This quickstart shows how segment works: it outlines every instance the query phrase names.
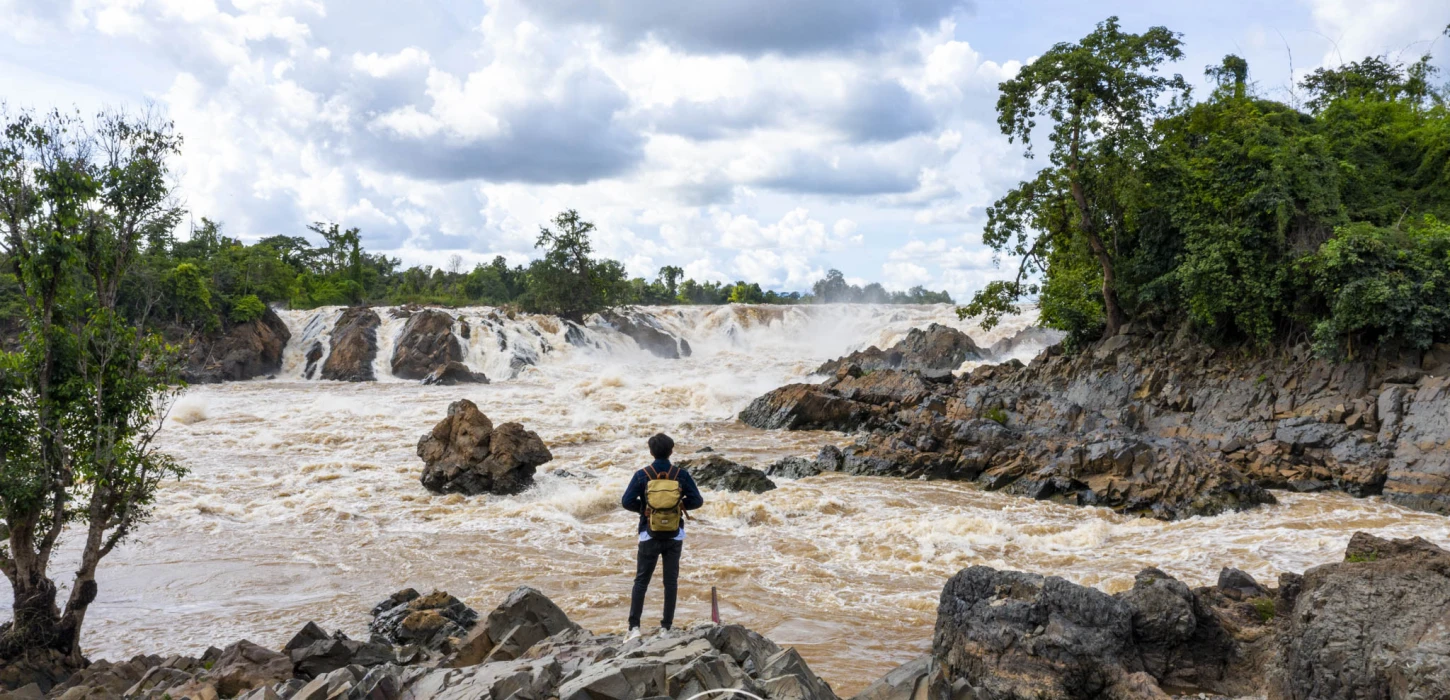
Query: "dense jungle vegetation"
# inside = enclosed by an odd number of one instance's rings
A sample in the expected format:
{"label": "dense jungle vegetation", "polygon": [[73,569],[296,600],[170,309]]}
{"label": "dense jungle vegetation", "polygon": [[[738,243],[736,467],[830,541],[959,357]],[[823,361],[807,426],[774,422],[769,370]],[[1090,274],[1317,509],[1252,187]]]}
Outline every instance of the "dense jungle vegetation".
{"label": "dense jungle vegetation", "polygon": [[1166,75],[1161,69],[1182,57],[1180,36],[1161,27],[1130,35],[1111,18],[1079,42],[1058,44],[1002,85],[997,108],[1001,130],[1033,156],[1047,150],[1047,165],[991,206],[983,241],[1021,263],[1015,280],[992,283],[958,311],[964,315],[985,314],[989,322],[1035,296],[1046,324],[1069,332],[1075,342],[1114,334],[1131,321],[1178,327],[1187,321],[1200,338],[1220,344],[1269,345],[1310,340],[1324,356],[1344,358],[1378,343],[1424,348],[1450,339],[1450,95],[1427,54],[1407,64],[1379,55],[1304,76],[1286,101],[1268,99],[1250,79],[1248,62],[1231,54],[1205,72],[1216,88],[1201,101],[1195,101],[1182,75]]}

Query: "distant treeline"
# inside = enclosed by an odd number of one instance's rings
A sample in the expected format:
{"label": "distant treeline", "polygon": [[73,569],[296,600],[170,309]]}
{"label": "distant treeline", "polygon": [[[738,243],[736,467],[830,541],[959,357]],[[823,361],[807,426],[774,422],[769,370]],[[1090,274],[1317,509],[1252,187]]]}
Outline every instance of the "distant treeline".
{"label": "distant treeline", "polygon": [[[121,290],[122,304],[138,316],[202,330],[219,328],[224,322],[245,322],[259,317],[270,302],[303,309],[329,305],[418,303],[456,306],[469,305],[511,306],[526,311],[575,317],[623,305],[857,303],[909,304],[953,302],[949,294],[915,287],[906,292],[891,292],[874,282],[863,287],[848,283],[840,272],[832,269],[807,292],[775,292],[752,282],[698,281],[686,278],[681,267],[663,266],[654,280],[628,276],[621,262],[594,257],[590,237],[593,225],[571,209],[541,229],[537,244],[544,254],[527,265],[510,265],[502,255],[468,270],[456,254],[446,267],[419,266],[403,269],[398,259],[364,250],[358,228],[344,228],[332,222],[308,225],[308,235],[275,235],[249,244],[227,236],[221,223],[205,218],[183,239],[168,230],[151,232]],[[13,275],[0,279],[0,302],[5,316],[19,316]]]}

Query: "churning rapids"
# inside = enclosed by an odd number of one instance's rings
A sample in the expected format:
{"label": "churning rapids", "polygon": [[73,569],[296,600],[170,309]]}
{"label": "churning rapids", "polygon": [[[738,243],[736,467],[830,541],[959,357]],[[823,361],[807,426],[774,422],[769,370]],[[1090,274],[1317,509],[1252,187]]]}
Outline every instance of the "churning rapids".
{"label": "churning rapids", "polygon": [[[303,349],[333,325],[339,309],[282,313],[293,334],[279,378],[192,388],[177,403],[161,437],[165,448],[192,470],[185,480],[164,485],[151,523],[101,568],[101,595],[87,619],[90,657],[199,651],[244,637],[277,648],[307,620],[361,635],[369,606],[402,586],[446,589],[485,611],[521,582],[540,587],[580,623],[599,632],[623,628],[633,567],[635,515],[620,510],[617,500],[631,472],[647,461],[643,439],[661,429],[677,438],[679,458],[707,446],[740,463],[761,467],[785,455],[813,456],[824,442],[845,443],[841,434],[758,431],[733,419],[752,398],[801,377],[822,361],[869,344],[887,346],[910,329],[935,321],[967,330],[982,347],[1031,323],[1030,315],[987,332],[960,321],[944,306],[703,307],[645,309],[695,349],[687,360],[657,360],[614,331],[590,326],[584,348],[570,344],[557,320],[538,317],[499,318],[491,309],[461,309],[474,328],[465,361],[495,381],[485,386],[431,387],[390,379],[387,363],[402,322],[382,311],[376,384],[302,380]],[[721,591],[722,615],[796,647],[845,696],[929,647],[939,590],[950,575],[972,563],[1055,574],[1113,592],[1130,586],[1135,572],[1154,565],[1194,585],[1210,583],[1221,566],[1238,566],[1263,580],[1338,558],[1353,530],[1450,543],[1450,519],[1336,494],[1279,494],[1280,504],[1241,514],[1168,523],[978,491],[968,484],[825,475],[794,482],[762,495],[706,492],[707,504],[690,526],[681,583],[681,622],[708,618],[710,586]],[[540,472],[537,487],[517,497],[434,496],[420,487],[416,439],[441,418],[450,400],[471,398],[496,422],[519,421],[542,436],[556,455]],[[515,356],[534,361],[510,378]],[[646,611],[658,615],[658,581]]]}

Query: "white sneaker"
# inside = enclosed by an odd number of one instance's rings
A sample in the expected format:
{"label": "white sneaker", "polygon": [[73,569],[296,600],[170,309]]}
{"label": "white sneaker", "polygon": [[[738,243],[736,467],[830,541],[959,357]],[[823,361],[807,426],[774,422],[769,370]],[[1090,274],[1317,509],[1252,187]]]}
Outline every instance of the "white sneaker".
{"label": "white sneaker", "polygon": [[667,639],[675,636],[675,631],[671,628],[660,628],[657,634],[657,637]]}
{"label": "white sneaker", "polygon": [[639,627],[630,628],[630,629],[624,641],[627,642],[640,638],[641,634]]}

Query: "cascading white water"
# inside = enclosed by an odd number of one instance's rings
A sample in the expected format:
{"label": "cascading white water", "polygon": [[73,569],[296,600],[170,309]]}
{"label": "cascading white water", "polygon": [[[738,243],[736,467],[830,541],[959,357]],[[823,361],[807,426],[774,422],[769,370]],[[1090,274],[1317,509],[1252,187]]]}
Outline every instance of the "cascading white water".
{"label": "cascading white water", "polygon": [[[957,318],[952,305],[914,306],[842,305],[806,306],[725,306],[645,307],[632,311],[661,329],[687,341],[695,351],[705,354],[768,352],[795,358],[826,358],[873,345],[888,347],[911,329],[936,323],[970,331],[983,348],[1032,324],[1035,312],[1017,316],[987,333]],[[599,316],[591,316],[582,326],[574,326],[555,317],[529,314],[510,315],[491,307],[465,307],[446,310],[456,319],[454,330],[457,336],[466,323],[470,336],[461,338],[465,364],[495,379],[508,379],[527,366],[638,359],[648,353]],[[284,352],[283,379],[307,380],[305,354],[315,341],[325,353],[317,365],[325,363],[333,328],[344,307],[325,307],[313,310],[277,312],[294,336]],[[392,381],[391,357],[408,319],[393,307],[378,307],[377,354],[373,365],[378,381]],[[1015,349],[1009,357],[1027,360],[1042,349],[1040,344],[1027,344]]]}
{"label": "cascading white water", "polygon": [[[399,322],[382,309],[378,383],[304,381],[305,354],[314,340],[325,344],[339,309],[283,313],[293,333],[280,378],[191,388],[176,407],[159,440],[192,474],[160,489],[153,521],[102,566],[99,598],[88,616],[88,654],[112,659],[138,653],[193,652],[243,637],[277,648],[307,620],[360,635],[370,606],[399,587],[444,588],[486,612],[519,583],[539,586],[584,626],[601,631],[623,627],[633,562],[635,516],[620,509],[618,498],[632,471],[646,463],[645,438],[660,430],[675,436],[681,459],[706,446],[735,461],[760,468],[785,455],[812,455],[825,443],[843,444],[850,437],[831,433],[754,430],[733,419],[754,397],[788,382],[805,380],[818,363],[866,345],[888,346],[912,328],[936,322],[964,329],[984,347],[1032,323],[1031,312],[986,333],[944,306],[722,307],[645,308],[641,313],[692,344],[691,358],[658,359],[598,321],[585,324],[586,343],[571,344],[566,327],[550,317],[505,316],[491,309],[452,309],[471,324],[465,361],[495,379],[494,384],[442,387],[392,380],[387,370]],[[1137,571],[1155,565],[1195,586],[1211,582],[1223,566],[1237,566],[1264,580],[1336,559],[1355,529],[1450,543],[1448,519],[1338,494],[1280,494],[1281,504],[1236,514],[1166,523],[980,491],[970,484],[826,475],[790,482],[764,494],[706,492],[707,503],[690,526],[681,580],[681,623],[708,618],[710,586],[721,591],[723,615],[797,648],[845,696],[929,647],[939,589],[949,575],[972,563],[1051,573],[1111,591],[1129,587]],[[434,496],[420,487],[416,442],[459,397],[474,400],[495,422],[518,421],[543,436],[556,458],[541,469],[537,487],[516,497]],[[510,380],[512,358],[524,349],[537,357]],[[656,588],[648,606],[652,617],[660,604]]]}

